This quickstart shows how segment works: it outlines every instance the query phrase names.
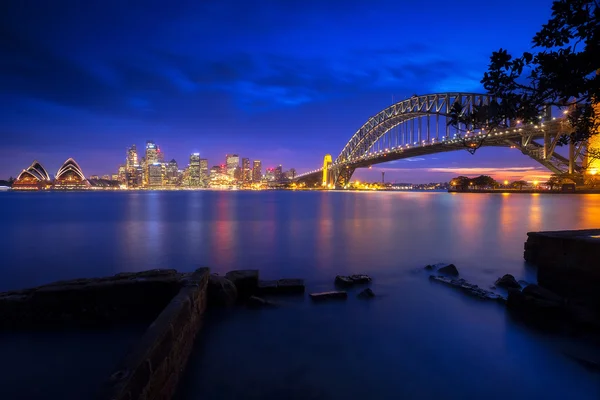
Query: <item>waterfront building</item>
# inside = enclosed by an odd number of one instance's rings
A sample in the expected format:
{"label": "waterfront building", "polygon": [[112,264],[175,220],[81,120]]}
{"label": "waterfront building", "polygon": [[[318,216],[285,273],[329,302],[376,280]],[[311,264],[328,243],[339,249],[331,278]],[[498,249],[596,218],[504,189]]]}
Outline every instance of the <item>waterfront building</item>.
{"label": "waterfront building", "polygon": [[99,176],[97,175],[90,175],[89,179],[99,180],[97,179],[99,179]]}
{"label": "waterfront building", "polygon": [[226,157],[226,173],[232,178],[236,177],[235,176],[235,172],[236,168],[239,168],[239,156],[236,154],[227,154]]}
{"label": "waterfront building", "polygon": [[55,180],[53,186],[54,189],[86,189],[90,187],[89,183],[86,179],[81,168],[73,158],[68,158],[63,164],[56,173]]}
{"label": "waterfront building", "polygon": [[246,183],[251,181],[252,175],[252,171],[250,167],[250,162],[249,158],[242,158],[241,175],[241,180]]}
{"label": "waterfront building", "polygon": [[111,180],[111,176],[107,174],[104,174],[101,179],[107,180]]}
{"label": "waterfront building", "polygon": [[206,159],[201,158],[199,161],[200,175],[199,174],[200,180],[200,185],[203,187],[207,187],[209,183],[209,175],[208,164],[208,160]]}
{"label": "waterfront building", "polygon": [[113,180],[117,180],[123,183],[126,182],[127,170],[126,165],[120,165],[118,169],[118,173],[115,175],[113,175]]}
{"label": "waterfront building", "polygon": [[23,170],[12,184],[12,188],[18,190],[39,190],[48,188],[51,184],[51,180],[49,175],[44,167],[38,161],[34,161],[28,168]]}
{"label": "waterfront building", "polygon": [[270,182],[275,181],[275,169],[273,168],[266,168],[265,173],[265,180]]}
{"label": "waterfront building", "polygon": [[129,188],[133,188],[138,187],[142,185],[142,169],[138,158],[137,149],[135,143],[129,148],[127,150],[127,155],[125,169],[125,177],[124,181]]}
{"label": "waterfront building", "polygon": [[159,162],[158,157],[158,146],[152,141],[148,140],[146,143],[145,156],[142,162],[143,169],[144,173],[144,185],[149,185],[149,172],[148,170],[149,166]]}
{"label": "waterfront building", "polygon": [[280,165],[274,169],[274,180],[277,181],[281,181],[283,178],[283,172],[282,165]]}
{"label": "waterfront building", "polygon": [[178,165],[175,159],[172,159],[166,166],[166,183],[169,185],[177,185],[179,181],[179,174]]}
{"label": "waterfront building", "polygon": [[254,160],[253,162],[252,175],[252,181],[255,182],[260,182],[262,179],[262,170],[261,161],[259,160]]}
{"label": "waterfront building", "polygon": [[162,176],[162,164],[155,162],[155,163],[148,165],[148,181],[147,185],[150,187],[159,187],[163,185]]}
{"label": "waterfront building", "polygon": [[113,174],[112,173],[111,180],[121,182],[123,182],[122,178],[121,180],[121,175],[119,174]]}
{"label": "waterfront building", "polygon": [[190,155],[189,168],[189,186],[196,187],[200,187],[200,158],[199,153],[194,153]]}

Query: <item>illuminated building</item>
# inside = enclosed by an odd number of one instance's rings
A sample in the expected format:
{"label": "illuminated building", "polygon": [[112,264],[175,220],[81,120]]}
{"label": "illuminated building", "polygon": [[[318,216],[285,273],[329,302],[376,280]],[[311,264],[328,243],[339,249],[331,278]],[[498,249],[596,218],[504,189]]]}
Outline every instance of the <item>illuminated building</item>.
{"label": "illuminated building", "polygon": [[283,178],[283,174],[282,165],[280,165],[274,169],[274,180],[277,181],[281,181]]}
{"label": "illuminated building", "polygon": [[252,181],[255,182],[260,182],[262,179],[262,170],[261,161],[259,160],[254,160],[253,162],[252,175]]}
{"label": "illuminated building", "polygon": [[275,180],[275,169],[273,168],[266,168],[265,175],[265,180],[271,182]]}
{"label": "illuminated building", "polygon": [[122,179],[121,175],[119,174],[112,174],[111,179],[111,180],[116,181],[123,182]]}
{"label": "illuminated building", "polygon": [[97,175],[92,175],[88,178],[91,179],[98,180],[99,178],[99,176]]}
{"label": "illuminated building", "polygon": [[90,186],[83,173],[80,167],[73,158],[68,158],[59,169],[55,177],[53,188],[58,189],[86,189]]}
{"label": "illuminated building", "polygon": [[113,180],[117,180],[124,183],[127,179],[126,180],[127,174],[127,169],[125,165],[120,165],[118,170],[118,174],[114,175],[113,176]]}
{"label": "illuminated building", "polygon": [[102,176],[102,179],[107,180],[111,180],[111,176],[107,174],[106,174]]}
{"label": "illuminated building", "polygon": [[162,178],[162,164],[156,162],[147,166],[148,173],[148,183],[147,183],[149,187],[159,187],[163,185]]}
{"label": "illuminated building", "polygon": [[202,157],[199,161],[200,175],[199,174],[200,180],[200,185],[203,187],[207,187],[209,182],[209,178],[208,161],[207,159],[202,159]]}
{"label": "illuminated building", "polygon": [[13,183],[11,188],[18,190],[36,190],[48,188],[51,184],[49,175],[43,166],[38,161],[34,161],[29,167],[21,172]]}
{"label": "illuminated building", "polygon": [[200,187],[200,158],[199,153],[194,153],[190,155],[189,168],[189,172],[188,181],[190,186],[196,187]]}
{"label": "illuminated building", "polygon": [[177,184],[179,180],[179,176],[178,165],[175,159],[173,159],[167,164],[165,173],[166,177],[166,183],[169,185],[175,185]]}
{"label": "illuminated building", "polygon": [[134,143],[127,151],[127,155],[125,169],[125,182],[128,188],[133,188],[138,187],[142,185],[143,170],[139,162],[136,145]]}
{"label": "illuminated building", "polygon": [[143,181],[145,185],[149,185],[149,173],[148,168],[149,166],[159,162],[158,157],[158,148],[156,144],[152,141],[148,140],[146,143],[146,149],[145,156],[142,163],[144,173],[144,177]]}
{"label": "illuminated building", "polygon": [[126,167],[127,169],[132,168],[133,168],[139,165],[138,160],[138,156],[136,146],[134,143],[127,151]]}
{"label": "illuminated building", "polygon": [[236,177],[235,176],[235,172],[236,168],[239,168],[239,156],[236,154],[230,154],[226,155],[226,173],[232,178]]}
{"label": "illuminated building", "polygon": [[241,180],[244,182],[250,182],[252,174],[250,173],[252,172],[250,168],[250,162],[249,158],[242,158],[241,175]]}
{"label": "illuminated building", "polygon": [[[592,154],[592,156],[588,156],[586,162],[587,167],[585,172],[589,175],[593,176],[593,179],[600,179],[600,158],[598,153],[600,153],[600,131],[597,131],[595,135],[591,136],[588,140],[587,148],[588,152]],[[594,111],[597,125],[599,130],[600,128],[600,102],[594,102]]]}

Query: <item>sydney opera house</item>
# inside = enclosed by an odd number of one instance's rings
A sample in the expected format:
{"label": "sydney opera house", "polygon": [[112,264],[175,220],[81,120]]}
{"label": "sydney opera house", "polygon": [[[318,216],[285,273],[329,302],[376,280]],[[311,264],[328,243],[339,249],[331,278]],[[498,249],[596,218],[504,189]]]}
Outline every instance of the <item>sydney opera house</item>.
{"label": "sydney opera house", "polygon": [[44,190],[48,189],[63,190],[74,190],[115,187],[118,187],[118,183],[108,184],[112,182],[97,182],[101,180],[90,180],[86,179],[81,168],[73,158],[68,158],[58,170],[53,181],[40,162],[35,161],[26,169],[22,171],[12,185],[12,190]]}

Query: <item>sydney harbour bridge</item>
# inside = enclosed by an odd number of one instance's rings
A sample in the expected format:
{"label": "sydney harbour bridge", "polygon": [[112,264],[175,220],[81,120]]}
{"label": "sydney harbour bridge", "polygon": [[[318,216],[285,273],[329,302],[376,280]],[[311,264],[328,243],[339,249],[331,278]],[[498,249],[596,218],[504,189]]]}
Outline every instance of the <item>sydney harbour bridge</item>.
{"label": "sydney harbour bridge", "polygon": [[489,104],[492,99],[491,95],[470,93],[439,93],[415,96],[392,105],[372,116],[353,135],[335,159],[326,154],[322,167],[296,176],[295,181],[311,187],[342,188],[347,185],[356,169],[396,160],[458,150],[469,150],[472,154],[480,146],[508,147],[520,150],[523,154],[532,158],[554,173],[576,175],[582,172],[585,161],[585,151],[586,143],[568,145],[568,155],[564,156],[555,152],[561,136],[570,132],[570,127],[565,118],[552,118],[550,107],[539,119],[539,123],[523,124],[519,121],[507,121],[506,128],[491,131],[479,130],[469,131],[467,127],[449,125],[450,111],[457,103],[461,105],[462,113],[467,114],[473,111],[473,107]]}

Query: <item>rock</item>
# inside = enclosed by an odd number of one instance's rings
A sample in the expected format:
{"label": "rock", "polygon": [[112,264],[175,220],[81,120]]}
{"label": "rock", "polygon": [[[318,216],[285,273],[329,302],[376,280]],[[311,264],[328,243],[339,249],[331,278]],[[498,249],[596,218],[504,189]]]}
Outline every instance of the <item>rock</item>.
{"label": "rock", "polygon": [[496,286],[492,285],[491,284],[490,289],[495,290],[496,288]]}
{"label": "rock", "polygon": [[247,298],[254,294],[257,288],[258,284],[259,270],[235,270],[226,273],[225,277],[232,282],[237,287],[238,297],[243,298]]}
{"label": "rock", "polygon": [[304,293],[305,289],[304,279],[280,279],[277,283],[277,293],[282,294],[300,294]]}
{"label": "rock", "polygon": [[561,298],[543,297],[538,297],[539,291],[535,288],[531,288],[527,291],[520,291],[517,289],[509,288],[507,304],[507,308],[514,314],[533,324],[545,327],[549,327],[555,325],[564,320],[565,315],[562,300],[558,301]]}
{"label": "rock", "polygon": [[278,290],[278,281],[276,280],[259,280],[257,287],[257,293],[262,295],[267,294],[276,294]]}
{"label": "rock", "polygon": [[436,268],[432,265],[426,265],[424,268],[424,269],[429,270],[433,270]]}
{"label": "rock", "polygon": [[534,297],[538,299],[559,303],[563,304],[563,299],[558,295],[553,292],[538,285],[534,284],[530,284],[523,289],[522,294]]}
{"label": "rock", "polygon": [[262,298],[256,296],[252,296],[247,299],[247,300],[246,304],[250,307],[254,308],[273,307],[275,306],[275,304]]}
{"label": "rock", "polygon": [[365,274],[356,274],[348,277],[352,282],[358,284],[362,284],[371,282],[372,278],[369,276]]}
{"label": "rock", "polygon": [[509,274],[506,274],[502,277],[497,279],[495,283],[495,285],[500,287],[507,288],[511,288],[520,289],[521,286],[519,284],[513,276]]}
{"label": "rock", "polygon": [[236,302],[237,296],[237,287],[227,278],[210,274],[207,287],[207,301],[209,306],[231,306]]}
{"label": "rock", "polygon": [[459,273],[455,265],[453,264],[449,264],[439,269],[438,272],[442,274],[454,276],[458,276],[460,274]]}
{"label": "rock", "polygon": [[465,279],[454,279],[446,277],[440,276],[430,276],[429,279],[435,281],[457,288],[461,290],[468,295],[482,299],[489,300],[493,300],[503,303],[507,300],[505,298],[497,294],[478,287],[477,285],[468,283]]}
{"label": "rock", "polygon": [[313,293],[310,294],[310,298],[315,301],[323,301],[333,299],[340,299],[345,300],[347,297],[347,292],[343,291],[331,291],[327,292]]}
{"label": "rock", "polygon": [[375,295],[371,288],[366,288],[358,294],[359,299],[360,298],[364,298],[366,299],[375,297]]}
{"label": "rock", "polygon": [[529,283],[527,281],[523,280],[518,280],[518,283],[522,286],[520,287],[525,287],[529,285]]}
{"label": "rock", "polygon": [[339,275],[335,277],[335,282],[333,282],[337,285],[347,287],[354,285],[355,282],[349,277],[347,276],[343,276]]}

